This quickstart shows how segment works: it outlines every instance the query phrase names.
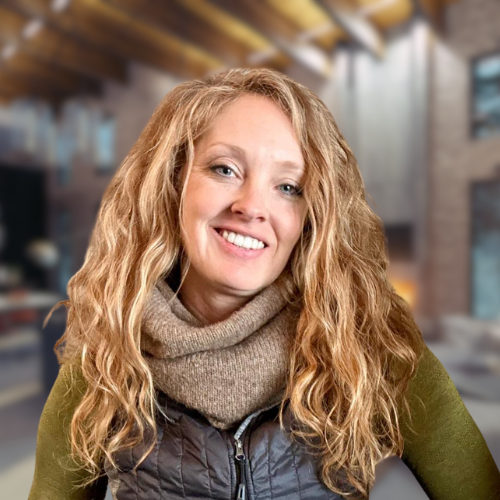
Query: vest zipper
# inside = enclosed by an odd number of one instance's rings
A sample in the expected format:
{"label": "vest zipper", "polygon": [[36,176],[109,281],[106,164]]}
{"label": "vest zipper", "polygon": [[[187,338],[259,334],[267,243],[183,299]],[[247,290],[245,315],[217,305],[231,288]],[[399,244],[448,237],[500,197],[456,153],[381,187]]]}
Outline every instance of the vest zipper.
{"label": "vest zipper", "polygon": [[238,483],[236,500],[247,500],[247,482],[245,464],[246,459],[243,448],[243,433],[253,419],[261,413],[280,404],[276,402],[266,407],[258,410],[246,417],[244,421],[240,425],[233,436],[236,444],[235,458],[240,472],[239,477],[239,483]]}
{"label": "vest zipper", "polygon": [[245,460],[245,455],[244,455],[242,442],[239,438],[235,438],[236,446],[236,450],[235,457],[239,467],[240,473],[240,480],[238,486],[236,500],[246,500],[246,485]]}

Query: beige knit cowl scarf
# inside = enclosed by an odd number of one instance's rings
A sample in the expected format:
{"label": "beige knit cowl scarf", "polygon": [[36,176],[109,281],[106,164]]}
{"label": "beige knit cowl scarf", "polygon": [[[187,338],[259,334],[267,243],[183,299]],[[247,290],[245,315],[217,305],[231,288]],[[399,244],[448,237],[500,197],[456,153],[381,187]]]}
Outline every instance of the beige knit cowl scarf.
{"label": "beige knit cowl scarf", "polygon": [[278,282],[274,282],[226,319],[210,325],[204,325],[186,309],[174,292],[168,281],[161,281],[157,283],[148,301],[142,321],[141,334],[141,350],[152,372],[155,386],[172,399],[198,411],[215,427],[226,430],[254,411],[281,400],[287,381],[290,352],[296,329],[297,314],[289,303]]}

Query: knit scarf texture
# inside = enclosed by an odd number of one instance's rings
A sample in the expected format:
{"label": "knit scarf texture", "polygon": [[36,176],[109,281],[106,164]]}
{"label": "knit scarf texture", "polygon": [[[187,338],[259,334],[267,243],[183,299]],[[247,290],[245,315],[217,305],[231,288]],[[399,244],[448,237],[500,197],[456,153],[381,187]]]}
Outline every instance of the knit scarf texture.
{"label": "knit scarf texture", "polygon": [[296,330],[297,316],[288,301],[282,287],[275,281],[224,320],[206,326],[188,311],[177,296],[168,280],[160,280],[155,286],[146,306],[141,325],[141,351],[151,370],[155,386],[172,399],[198,411],[216,428],[228,429],[254,411],[280,401],[285,390],[288,373],[290,354]]}

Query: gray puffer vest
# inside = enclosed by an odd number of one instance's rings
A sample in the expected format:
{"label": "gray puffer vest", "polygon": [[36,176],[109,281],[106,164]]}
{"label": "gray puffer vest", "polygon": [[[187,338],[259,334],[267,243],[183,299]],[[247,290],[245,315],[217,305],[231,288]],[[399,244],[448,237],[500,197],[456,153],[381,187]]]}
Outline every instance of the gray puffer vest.
{"label": "gray puffer vest", "polygon": [[[114,469],[107,460],[104,467],[108,476],[108,484],[115,500],[198,500],[202,499],[225,500],[340,500],[345,498],[334,493],[325,486],[319,478],[317,460],[303,447],[292,441],[280,428],[278,414],[279,404],[256,411],[231,430],[221,430],[212,426],[206,418],[196,411],[172,400],[160,392],[159,403],[168,418],[157,415],[158,431],[155,448],[134,472],[133,468],[146,448],[142,445],[118,453],[115,457],[120,470]],[[293,421],[287,404],[284,414],[285,429],[289,429]]]}

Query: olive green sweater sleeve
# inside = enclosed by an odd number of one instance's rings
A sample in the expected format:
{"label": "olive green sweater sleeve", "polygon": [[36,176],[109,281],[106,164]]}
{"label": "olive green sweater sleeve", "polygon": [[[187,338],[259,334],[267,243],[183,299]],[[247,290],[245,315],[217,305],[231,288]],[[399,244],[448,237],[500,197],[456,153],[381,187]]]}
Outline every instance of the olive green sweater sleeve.
{"label": "olive green sweater sleeve", "polygon": [[69,470],[76,468],[76,464],[70,457],[69,425],[73,414],[83,394],[86,382],[76,369],[72,375],[69,364],[63,364],[43,409],[38,429],[34,477],[28,500],[103,500],[106,494],[107,486],[107,476],[103,476],[86,488],[75,488],[75,483],[88,476],[87,472],[83,470],[77,471]]}
{"label": "olive green sweater sleeve", "polygon": [[413,416],[411,430],[408,417],[404,419],[402,427],[405,446],[402,458],[431,500],[500,500],[500,473],[482,435],[463,402],[454,384],[443,366],[431,351],[426,347],[415,377],[409,385],[408,399]]}

